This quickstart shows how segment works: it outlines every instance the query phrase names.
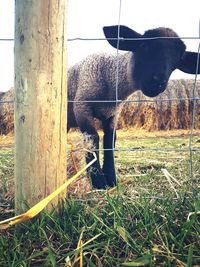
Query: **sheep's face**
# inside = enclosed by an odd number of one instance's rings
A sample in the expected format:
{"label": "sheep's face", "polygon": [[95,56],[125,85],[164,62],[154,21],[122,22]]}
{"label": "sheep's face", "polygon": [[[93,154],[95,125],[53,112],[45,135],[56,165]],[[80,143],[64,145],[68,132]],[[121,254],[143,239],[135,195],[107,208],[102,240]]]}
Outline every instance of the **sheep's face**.
{"label": "sheep's face", "polygon": [[103,28],[105,36],[110,44],[114,47],[120,50],[130,51],[134,54],[131,58],[131,70],[132,78],[137,88],[142,90],[145,95],[150,97],[154,97],[161,93],[166,89],[167,83],[171,74],[176,68],[191,74],[200,73],[200,66],[197,66],[198,53],[185,51],[186,47],[185,45],[174,31],[168,28],[159,28],[147,31],[142,35],[125,26],[120,26],[116,25]]}
{"label": "sheep's face", "polygon": [[[172,31],[168,29],[163,28],[159,28],[159,29],[147,31],[143,36],[143,38],[157,38],[153,39],[141,40],[132,58],[132,75],[135,82],[137,88],[142,90],[145,95],[150,97],[154,97],[161,93],[166,89],[169,78],[171,74],[178,66],[184,54],[185,50],[185,45],[180,39],[176,39],[177,35]],[[165,39],[165,37],[172,37],[172,39]]]}

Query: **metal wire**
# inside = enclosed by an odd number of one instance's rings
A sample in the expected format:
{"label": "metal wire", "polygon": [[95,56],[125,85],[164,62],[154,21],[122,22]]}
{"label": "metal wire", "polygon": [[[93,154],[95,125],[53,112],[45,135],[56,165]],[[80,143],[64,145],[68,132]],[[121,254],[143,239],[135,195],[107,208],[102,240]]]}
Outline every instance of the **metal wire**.
{"label": "metal wire", "polygon": [[68,38],[67,41],[97,41],[114,40],[120,41],[121,40],[132,40],[137,41],[146,40],[150,40],[167,39],[175,39],[192,40],[199,40],[200,38],[200,37],[147,37],[149,38],[144,37],[140,37],[140,39],[136,38],[121,38],[123,37],[115,38],[87,38],[77,37],[75,38]]}
{"label": "metal wire", "polygon": [[0,41],[14,41],[14,39],[8,38],[0,38]]}
{"label": "metal wire", "polygon": [[[192,121],[190,133],[189,140],[189,174],[191,179],[192,185],[192,189],[193,195],[196,199],[197,196],[196,189],[196,180],[194,176],[193,165],[193,149],[192,145],[193,137],[193,132],[195,128],[196,112],[196,101],[193,102],[192,117]],[[195,98],[195,94],[197,83],[197,79],[198,69],[200,58],[200,41],[199,43],[198,49],[197,64],[196,69],[195,80],[193,89],[192,93],[193,97],[194,100]],[[199,24],[199,33],[200,31],[200,22]]]}
{"label": "metal wire", "polygon": [[14,104],[14,101],[12,100],[7,100],[3,101],[0,101],[0,104],[6,104],[10,103]]}
{"label": "metal wire", "polygon": [[[154,148],[136,148],[132,147],[134,148],[114,148],[114,151],[117,152],[134,152],[138,153],[147,151],[150,152],[173,152],[173,151],[181,153],[183,152],[184,153],[188,152],[188,148]],[[113,148],[109,149],[104,149],[102,148],[95,150],[96,151],[102,152],[105,151],[113,151]],[[190,149],[192,152],[196,152],[200,151],[200,148],[195,148],[191,147]],[[8,153],[2,154],[1,152],[0,156],[13,156],[15,155],[11,153],[7,154]],[[79,149],[78,150],[78,151],[83,151],[84,152],[86,150]],[[77,150],[73,150],[71,151],[73,152],[77,151]]]}
{"label": "metal wire", "polygon": [[115,155],[114,157],[115,149],[115,140],[117,125],[117,105],[119,100],[118,98],[118,94],[119,76],[119,51],[120,33],[120,20],[121,16],[122,0],[119,0],[119,5],[118,22],[118,31],[117,36],[117,57],[116,74],[115,72],[116,78],[115,88],[116,94],[115,114],[114,119],[114,126],[112,139],[112,143],[113,159],[114,165],[115,163]]}
{"label": "metal wire", "polygon": [[[166,102],[172,102],[191,101],[198,102],[200,99],[200,97],[194,97],[187,98],[187,97],[185,98],[173,98],[161,99],[163,98],[157,99],[131,99],[119,100],[121,99],[115,100],[67,100],[68,103],[112,103],[116,104],[115,103],[119,104],[124,103],[149,103]],[[14,102],[13,100],[9,100],[1,101],[0,99],[0,104],[14,104]]]}
{"label": "metal wire", "polygon": [[[69,38],[66,40],[70,42],[77,41],[97,41],[114,40],[118,40],[116,41],[125,40],[133,40],[137,41],[146,40],[150,40],[167,39],[175,39],[192,40],[199,40],[200,38],[200,37],[194,37],[190,36],[192,37],[147,37],[149,38],[141,37],[140,39],[136,38],[121,38],[123,37],[115,38],[96,38],[98,37],[92,38],[85,38],[81,37]],[[0,41],[13,41],[14,43],[14,39],[12,39],[0,38]],[[121,3],[121,0],[120,1]]]}
{"label": "metal wire", "polygon": [[68,100],[69,103],[119,103],[117,104],[126,103],[152,103],[163,102],[184,101],[182,100],[190,101],[194,101],[196,102],[200,100],[200,97],[191,98],[193,97],[189,98],[177,98],[159,99],[137,99],[133,100],[135,99],[116,100]]}

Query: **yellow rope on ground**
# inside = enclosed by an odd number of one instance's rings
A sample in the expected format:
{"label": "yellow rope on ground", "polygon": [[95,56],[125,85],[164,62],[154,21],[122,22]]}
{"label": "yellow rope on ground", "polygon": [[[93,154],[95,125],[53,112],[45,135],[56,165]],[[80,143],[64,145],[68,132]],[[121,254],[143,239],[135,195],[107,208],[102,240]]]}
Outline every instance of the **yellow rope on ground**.
{"label": "yellow rope on ground", "polygon": [[94,157],[94,159],[90,162],[73,176],[73,177],[68,180],[61,186],[48,196],[44,199],[31,208],[26,212],[22,214],[5,220],[0,222],[0,229],[6,229],[16,224],[21,223],[30,219],[34,217],[39,213],[48,205],[50,201],[63,191],[75,180],[89,167],[97,160],[96,155],[97,154],[93,153]]}

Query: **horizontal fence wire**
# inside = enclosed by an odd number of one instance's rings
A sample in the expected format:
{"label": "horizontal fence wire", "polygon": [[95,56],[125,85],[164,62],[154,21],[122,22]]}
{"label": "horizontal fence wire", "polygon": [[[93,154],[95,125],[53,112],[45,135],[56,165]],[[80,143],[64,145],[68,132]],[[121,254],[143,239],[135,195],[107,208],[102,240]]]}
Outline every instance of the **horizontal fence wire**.
{"label": "horizontal fence wire", "polygon": [[[120,104],[123,103],[152,103],[165,102],[190,101],[195,101],[195,102],[200,100],[200,97],[196,97],[192,98],[193,97],[189,98],[177,98],[161,99],[157,99],[153,100],[149,99],[135,99],[115,100],[67,100],[68,103],[111,103],[115,104],[116,103]],[[0,101],[0,104],[14,104],[14,101],[12,100],[7,100],[3,101]]]}
{"label": "horizontal fence wire", "polygon": [[199,40],[200,38],[200,37],[148,37],[132,38],[121,38],[123,37],[115,38],[87,38],[77,37],[75,38],[70,38],[66,40],[69,41],[99,41],[112,40],[123,41],[128,40],[128,41],[132,40],[136,41],[147,40],[152,40],[169,39],[175,39],[192,40]]}
{"label": "horizontal fence wire", "polygon": [[[128,40],[140,41],[143,40],[150,40],[167,39],[175,39],[192,40],[199,40],[200,38],[200,37],[194,37],[190,36],[192,37],[147,37],[149,38],[145,37],[135,38],[121,38],[123,37],[115,38],[85,38],[81,37],[69,38],[66,40],[70,42],[77,41],[98,41],[115,40],[123,40],[121,41]],[[0,37],[0,41],[13,41],[14,43],[14,39],[7,39],[5,38],[1,39]]]}
{"label": "horizontal fence wire", "polygon": [[14,104],[14,100],[3,100],[5,101],[0,101],[0,104]]}
{"label": "horizontal fence wire", "polygon": [[[112,149],[102,149],[94,150],[95,152],[97,151],[101,152],[108,151],[121,152],[130,152],[139,153],[147,151],[148,152],[174,152],[172,151],[177,152],[183,153],[188,152],[189,149],[187,148],[183,149],[167,148],[142,148],[144,149],[136,148],[116,148]],[[10,156],[14,157],[14,153],[0,153],[0,157],[10,157]],[[199,152],[200,150],[200,148],[190,148],[190,152]],[[85,150],[84,150],[78,149],[80,150],[71,150],[71,152],[77,152],[77,151],[85,153]]]}
{"label": "horizontal fence wire", "polygon": [[0,41],[14,41],[14,39],[8,38],[0,38]]}

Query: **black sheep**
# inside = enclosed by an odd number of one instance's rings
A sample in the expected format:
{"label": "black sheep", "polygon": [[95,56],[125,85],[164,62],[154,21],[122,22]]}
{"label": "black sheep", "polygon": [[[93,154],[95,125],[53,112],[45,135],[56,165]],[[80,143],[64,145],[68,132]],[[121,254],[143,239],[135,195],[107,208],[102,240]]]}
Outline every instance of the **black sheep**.
{"label": "black sheep", "polygon": [[[67,129],[74,127],[79,127],[82,133],[85,133],[90,136],[93,142],[98,160],[92,166],[89,171],[92,181],[93,188],[100,188],[112,187],[116,185],[116,178],[113,153],[116,137],[114,130],[114,121],[116,109],[119,103],[137,90],[141,90],[146,96],[153,97],[157,96],[165,90],[170,76],[173,71],[177,69],[190,74],[200,73],[200,69],[199,64],[197,70],[197,62],[198,54],[194,52],[190,52],[186,51],[186,46],[174,31],[168,28],[158,28],[147,31],[142,35],[125,26],[117,26],[103,27],[105,36],[109,43],[114,47],[129,52],[117,55],[97,54],[89,56],[69,69],[68,74],[68,122]],[[99,159],[99,136],[95,127],[94,119],[97,118],[102,122],[102,126],[104,133],[103,141],[104,149],[104,159],[103,166],[101,169]],[[93,155],[89,152],[86,157],[86,161],[89,162],[93,159]],[[117,82],[115,80],[118,74]]]}

